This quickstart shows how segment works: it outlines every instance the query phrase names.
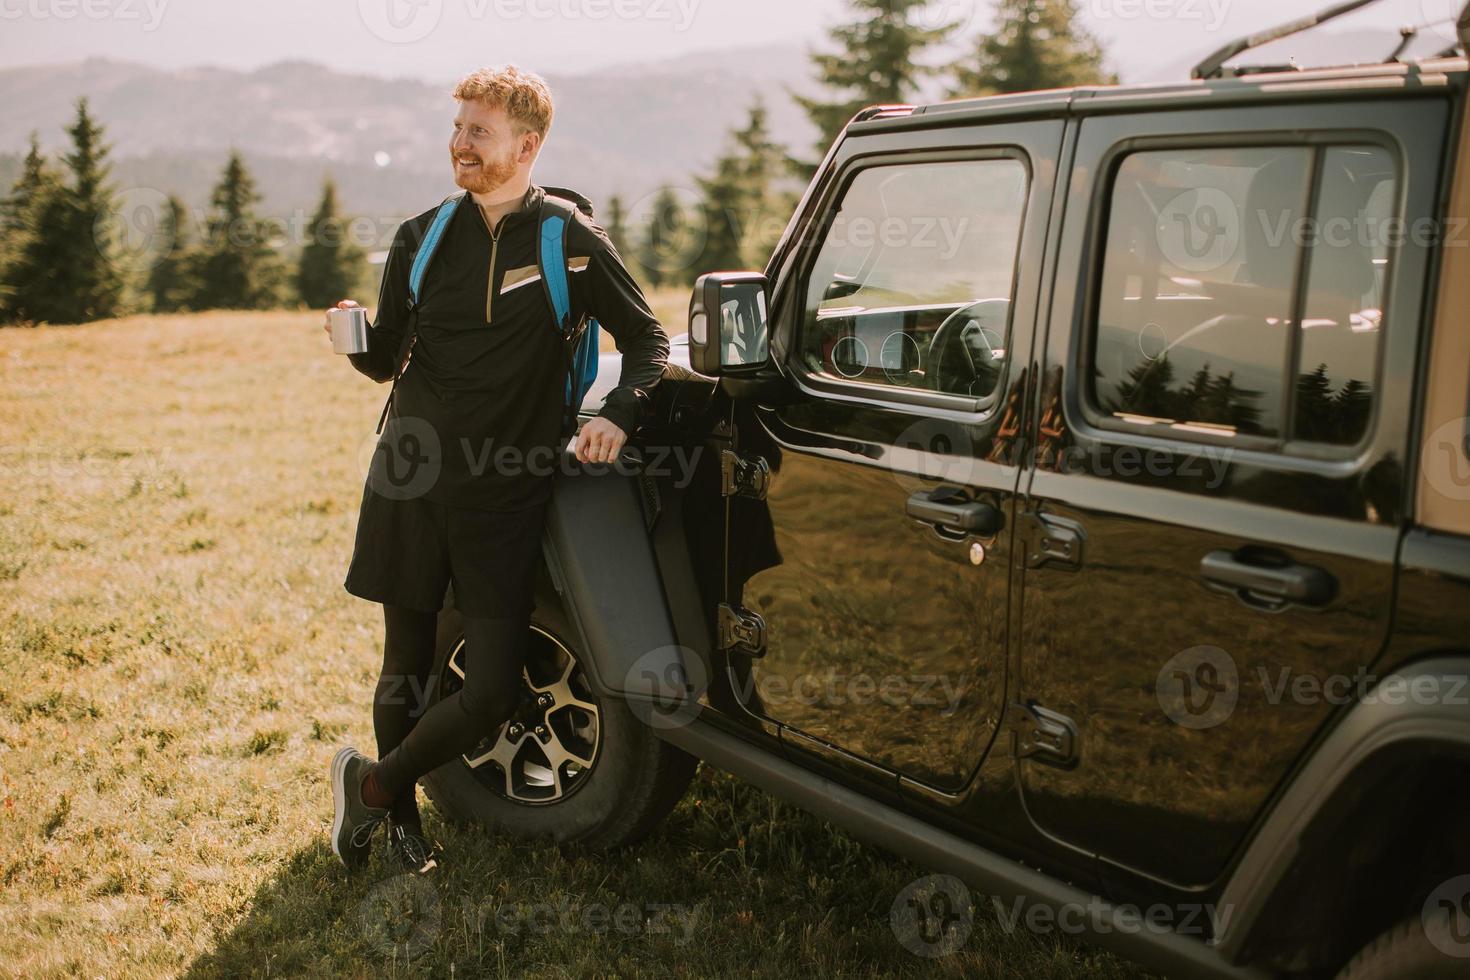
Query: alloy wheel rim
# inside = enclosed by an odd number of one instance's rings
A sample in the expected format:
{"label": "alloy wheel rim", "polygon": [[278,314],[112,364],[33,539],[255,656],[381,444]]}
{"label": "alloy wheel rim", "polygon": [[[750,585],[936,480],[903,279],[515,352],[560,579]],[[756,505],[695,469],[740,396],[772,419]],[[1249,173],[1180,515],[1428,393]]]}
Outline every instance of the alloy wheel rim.
{"label": "alloy wheel rim", "polygon": [[[493,792],[516,803],[539,805],[560,802],[587,782],[601,745],[601,716],[580,664],[564,643],[548,632],[533,625],[526,666],[522,672],[521,703],[513,717],[461,758],[478,780]],[[461,636],[446,662],[444,697],[462,687],[464,641]]]}

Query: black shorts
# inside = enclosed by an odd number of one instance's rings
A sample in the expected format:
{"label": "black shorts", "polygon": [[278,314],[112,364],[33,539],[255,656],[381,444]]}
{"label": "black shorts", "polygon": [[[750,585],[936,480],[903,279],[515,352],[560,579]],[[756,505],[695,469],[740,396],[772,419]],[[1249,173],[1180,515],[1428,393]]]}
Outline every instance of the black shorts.
{"label": "black shorts", "polygon": [[466,616],[481,618],[529,617],[533,605],[547,503],[513,511],[489,511],[445,505],[419,497],[396,499],[380,495],[369,484],[364,489],[352,558],[344,584],[350,594],[376,602],[425,611],[442,609],[447,585],[453,584],[453,606]]}

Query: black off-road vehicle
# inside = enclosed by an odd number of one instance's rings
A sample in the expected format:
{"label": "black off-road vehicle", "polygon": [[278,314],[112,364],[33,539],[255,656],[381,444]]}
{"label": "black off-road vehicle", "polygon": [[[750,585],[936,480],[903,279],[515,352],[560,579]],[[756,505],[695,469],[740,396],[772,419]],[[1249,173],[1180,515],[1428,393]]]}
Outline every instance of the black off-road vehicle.
{"label": "black off-road vehicle", "polygon": [[[832,148],[763,273],[710,273],[695,287],[688,337],[634,446],[640,465],[561,478],[553,509],[524,710],[496,738],[425,781],[443,810],[505,831],[610,847],[645,834],[678,800],[700,758],[992,896],[1020,899],[1148,966],[1176,976],[1470,976],[1470,332],[1470,154],[1464,19],[1437,56],[1336,69],[1225,69],[1246,44],[1227,47],[1182,84],[1071,89],[860,112]],[[441,619],[440,695],[457,685],[460,625],[449,609]]]}

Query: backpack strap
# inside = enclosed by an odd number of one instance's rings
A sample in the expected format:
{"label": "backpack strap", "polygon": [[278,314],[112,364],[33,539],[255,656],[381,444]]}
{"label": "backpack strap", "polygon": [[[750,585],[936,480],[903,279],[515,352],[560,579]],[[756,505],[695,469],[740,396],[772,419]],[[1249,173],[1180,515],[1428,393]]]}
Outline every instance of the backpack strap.
{"label": "backpack strap", "polygon": [[438,248],[448,224],[456,212],[461,201],[467,196],[467,192],[460,192],[445,199],[436,210],[423,240],[415,254],[409,276],[409,301],[411,309],[417,309],[422,286],[429,264]]}
{"label": "backpack strap", "polygon": [[576,425],[575,369],[576,346],[580,325],[572,323],[571,298],[568,274],[567,246],[568,224],[573,219],[574,203],[549,195],[544,195],[538,223],[538,263],[544,288],[553,316],[554,325],[562,341],[566,364],[562,437],[570,436]]}
{"label": "backpack strap", "polygon": [[538,236],[538,263],[556,327],[565,340],[572,334],[571,307],[566,246],[567,226],[572,217],[572,205],[550,195],[543,197]]}
{"label": "backpack strap", "polygon": [[436,208],[424,237],[416,251],[410,268],[408,286],[408,324],[396,358],[392,383],[375,431],[381,433],[400,378],[417,335],[417,323],[422,285],[429,265],[442,239],[448,224],[456,212],[461,201],[467,196],[467,192],[459,192],[448,197]]}
{"label": "backpack strap", "polygon": [[564,395],[563,437],[575,431],[577,415],[584,397],[597,376],[599,364],[598,321],[585,315],[574,320],[569,283],[568,250],[569,227],[579,211],[590,217],[593,209],[586,199],[572,192],[551,193],[548,188],[543,197],[538,234],[538,262],[543,284],[566,354],[566,375]]}

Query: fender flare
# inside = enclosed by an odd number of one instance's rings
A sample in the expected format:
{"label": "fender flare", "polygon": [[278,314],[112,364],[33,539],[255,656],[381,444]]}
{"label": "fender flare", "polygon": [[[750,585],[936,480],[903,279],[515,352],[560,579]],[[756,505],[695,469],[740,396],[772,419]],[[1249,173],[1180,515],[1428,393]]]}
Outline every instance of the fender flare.
{"label": "fender flare", "polygon": [[[1269,900],[1305,851],[1304,839],[1313,823],[1337,795],[1380,753],[1410,749],[1413,745],[1436,744],[1470,756],[1470,655],[1438,656],[1400,667],[1379,681],[1365,698],[1350,708],[1298,772],[1253,837],[1220,895],[1220,907],[1238,910],[1214,942],[1229,962],[1238,962],[1257,933]],[[1446,696],[1427,704],[1412,702],[1414,684],[1436,685]]]}

